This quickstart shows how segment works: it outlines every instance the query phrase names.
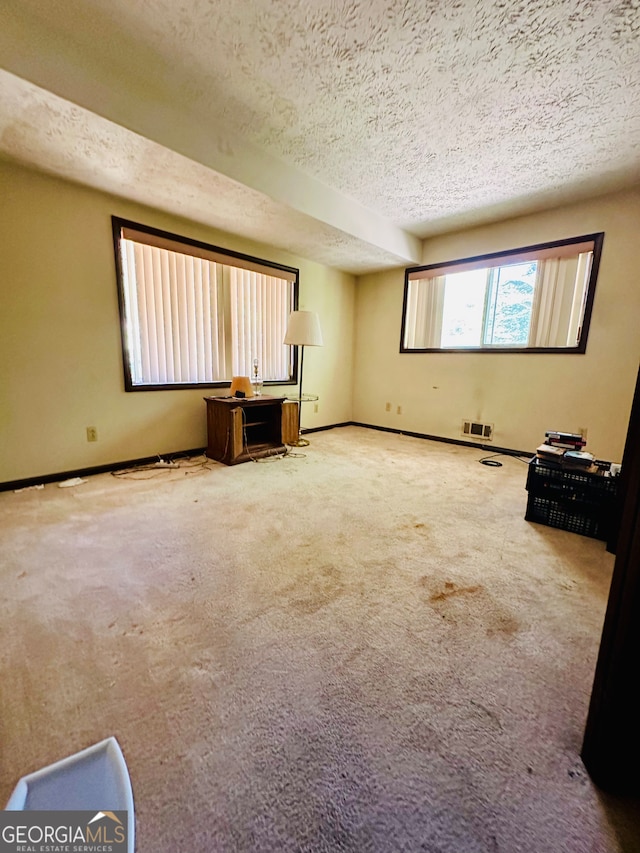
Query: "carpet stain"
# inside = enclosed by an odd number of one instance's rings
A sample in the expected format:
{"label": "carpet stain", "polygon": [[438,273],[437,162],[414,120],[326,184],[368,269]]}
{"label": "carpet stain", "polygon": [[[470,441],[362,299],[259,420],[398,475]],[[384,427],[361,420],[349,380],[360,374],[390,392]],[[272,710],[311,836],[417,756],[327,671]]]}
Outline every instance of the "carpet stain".
{"label": "carpet stain", "polygon": [[[432,602],[438,602],[447,600],[455,596],[473,594],[477,592],[481,589],[480,585],[477,585],[469,587],[458,587],[453,582],[447,581],[444,585],[444,589],[439,592],[432,594],[429,599]],[[421,581],[424,585],[426,578],[422,578]]]}
{"label": "carpet stain", "polygon": [[449,580],[439,584],[440,588],[433,591],[434,579],[423,575],[418,582],[430,592],[426,601],[430,605],[447,621],[457,624],[473,625],[487,637],[510,637],[518,633],[522,627],[520,622],[494,600],[482,585],[461,586]]}
{"label": "carpet stain", "polygon": [[415,521],[409,520],[404,523],[400,525],[400,530],[413,530],[418,531],[422,533],[429,534],[430,530],[430,525],[424,522],[420,521]]}
{"label": "carpet stain", "polygon": [[486,636],[491,637],[498,634],[511,635],[516,634],[520,629],[520,623],[514,618],[505,614],[503,614],[496,616],[495,623],[486,629]]}
{"label": "carpet stain", "polygon": [[313,614],[333,602],[340,597],[344,589],[340,571],[334,566],[329,564],[319,567],[314,567],[301,575],[291,586],[285,588],[284,592],[287,596],[289,605],[298,612],[304,614]]}
{"label": "carpet stain", "polygon": [[133,623],[129,628],[122,631],[122,636],[140,635],[144,633],[144,628],[137,623]]}

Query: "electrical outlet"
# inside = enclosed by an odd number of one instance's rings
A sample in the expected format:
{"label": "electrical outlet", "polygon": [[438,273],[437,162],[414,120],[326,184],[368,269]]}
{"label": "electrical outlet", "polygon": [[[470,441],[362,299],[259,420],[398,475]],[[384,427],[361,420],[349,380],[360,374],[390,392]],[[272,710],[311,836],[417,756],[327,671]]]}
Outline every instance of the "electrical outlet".
{"label": "electrical outlet", "polygon": [[96,427],[87,427],[86,430],[87,442],[95,442],[98,440],[97,429]]}
{"label": "electrical outlet", "polygon": [[388,401],[385,405],[385,410],[386,412],[390,412],[391,410],[391,403],[389,402]]}
{"label": "electrical outlet", "polygon": [[314,412],[316,415],[319,411],[319,405],[320,404],[316,403],[314,405]]}
{"label": "electrical outlet", "polygon": [[397,414],[400,415],[402,414],[402,407],[403,406],[399,405],[397,407]]}

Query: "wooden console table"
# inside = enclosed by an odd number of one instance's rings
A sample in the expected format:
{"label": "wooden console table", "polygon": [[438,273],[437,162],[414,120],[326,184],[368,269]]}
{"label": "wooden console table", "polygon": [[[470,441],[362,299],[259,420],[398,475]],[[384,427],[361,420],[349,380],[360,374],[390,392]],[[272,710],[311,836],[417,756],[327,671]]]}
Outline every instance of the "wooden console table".
{"label": "wooden console table", "polygon": [[297,432],[297,403],[286,401],[285,397],[260,396],[246,398],[224,397],[204,397],[207,408],[207,428],[208,444],[206,454],[209,458],[231,465],[285,452],[285,444],[292,443]]}

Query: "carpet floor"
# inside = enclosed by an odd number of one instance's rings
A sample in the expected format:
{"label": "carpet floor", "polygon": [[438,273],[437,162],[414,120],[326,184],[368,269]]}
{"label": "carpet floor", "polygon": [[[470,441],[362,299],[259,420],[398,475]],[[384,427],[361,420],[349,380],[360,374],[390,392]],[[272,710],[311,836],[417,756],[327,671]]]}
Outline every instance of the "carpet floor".
{"label": "carpet floor", "polygon": [[18,777],[113,734],[122,746],[134,789],[138,853],[189,853],[217,851],[425,851],[432,853],[629,853],[640,850],[638,803],[605,796],[590,782],[579,756],[614,559],[600,541],[524,521],[526,468],[521,459],[502,457],[502,467],[480,466],[481,450],[347,426],[311,435],[311,446],[279,460],[229,467],[200,458],[187,460],[178,468],[97,475],[74,487],[0,493],[1,600],[0,689],[0,798],[5,803]]}

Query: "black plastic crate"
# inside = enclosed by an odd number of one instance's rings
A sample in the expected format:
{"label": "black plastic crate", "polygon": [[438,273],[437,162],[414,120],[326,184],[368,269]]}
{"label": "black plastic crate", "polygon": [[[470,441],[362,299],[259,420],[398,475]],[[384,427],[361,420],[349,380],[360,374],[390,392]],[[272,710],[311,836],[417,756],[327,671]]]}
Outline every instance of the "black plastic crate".
{"label": "black plastic crate", "polygon": [[543,497],[529,492],[525,520],[534,522],[576,533],[601,540],[607,540],[610,534],[612,514],[608,508],[594,503],[578,501],[568,498],[559,499]]}
{"label": "black plastic crate", "polygon": [[592,502],[600,505],[612,503],[616,498],[618,482],[617,478],[606,477],[602,474],[570,469],[559,465],[547,464],[534,457],[529,465],[526,488],[529,493],[542,497],[557,500],[571,499],[587,503]]}

